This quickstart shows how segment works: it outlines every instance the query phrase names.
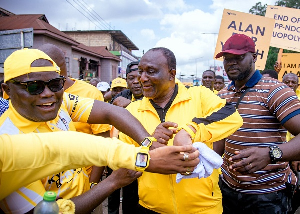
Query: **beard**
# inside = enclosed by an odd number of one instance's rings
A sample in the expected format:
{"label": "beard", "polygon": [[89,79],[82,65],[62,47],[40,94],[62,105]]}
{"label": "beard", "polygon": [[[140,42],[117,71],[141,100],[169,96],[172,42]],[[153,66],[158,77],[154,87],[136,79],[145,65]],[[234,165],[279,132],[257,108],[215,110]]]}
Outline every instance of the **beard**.
{"label": "beard", "polygon": [[248,67],[243,71],[239,70],[241,69],[236,69],[240,71],[239,75],[235,77],[231,77],[229,74],[228,77],[231,81],[240,81],[245,79],[249,76],[252,71],[252,62],[250,62]]}

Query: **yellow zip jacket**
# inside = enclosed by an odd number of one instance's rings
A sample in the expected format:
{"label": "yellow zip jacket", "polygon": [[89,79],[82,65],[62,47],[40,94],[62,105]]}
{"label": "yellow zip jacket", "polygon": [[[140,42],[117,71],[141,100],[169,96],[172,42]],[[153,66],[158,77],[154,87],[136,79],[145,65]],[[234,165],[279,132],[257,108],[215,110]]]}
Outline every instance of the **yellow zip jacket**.
{"label": "yellow zip jacket", "polygon": [[[216,170],[207,178],[200,178],[184,179],[176,184],[176,175],[166,175],[144,172],[142,176],[138,179],[139,197],[139,203],[146,208],[159,213],[188,213],[215,214],[222,213],[221,192],[218,185],[218,171]],[[236,131],[242,124],[242,119],[233,106],[226,105],[226,101],[220,98],[210,90],[202,86],[187,89],[182,85],[178,83],[178,93],[171,106],[166,114],[165,121],[169,121],[176,122],[179,127],[195,119],[199,123],[195,139],[195,142],[200,141],[205,143],[212,149],[212,142],[222,139]],[[153,133],[155,129],[161,122],[157,113],[147,97],[131,103],[127,108],[143,125],[149,133]],[[119,137],[121,141],[139,146],[132,139],[120,132]],[[173,138],[168,143],[168,145],[173,145]]]}

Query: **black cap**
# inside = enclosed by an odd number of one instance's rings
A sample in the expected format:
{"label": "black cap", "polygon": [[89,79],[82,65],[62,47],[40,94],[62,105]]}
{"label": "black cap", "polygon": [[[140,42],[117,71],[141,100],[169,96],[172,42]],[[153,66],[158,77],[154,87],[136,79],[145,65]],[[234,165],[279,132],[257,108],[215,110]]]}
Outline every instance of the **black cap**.
{"label": "black cap", "polygon": [[126,72],[126,78],[128,74],[129,73],[133,71],[138,70],[136,69],[129,69],[134,65],[138,65],[139,63],[139,61],[134,61],[132,62],[127,65]]}

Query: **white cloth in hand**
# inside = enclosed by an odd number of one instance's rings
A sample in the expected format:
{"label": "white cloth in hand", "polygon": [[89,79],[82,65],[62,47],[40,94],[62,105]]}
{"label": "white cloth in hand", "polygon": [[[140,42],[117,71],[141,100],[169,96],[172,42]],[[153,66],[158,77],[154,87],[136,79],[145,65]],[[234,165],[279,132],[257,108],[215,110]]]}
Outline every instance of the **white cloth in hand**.
{"label": "white cloth in hand", "polygon": [[198,149],[200,154],[199,157],[200,161],[193,172],[189,175],[181,175],[179,172],[176,176],[176,182],[178,183],[184,178],[196,178],[196,177],[200,178],[204,177],[205,178],[211,175],[213,171],[213,169],[217,169],[221,167],[223,160],[216,152],[211,149],[205,144],[201,142],[197,142],[193,143],[193,146]]}

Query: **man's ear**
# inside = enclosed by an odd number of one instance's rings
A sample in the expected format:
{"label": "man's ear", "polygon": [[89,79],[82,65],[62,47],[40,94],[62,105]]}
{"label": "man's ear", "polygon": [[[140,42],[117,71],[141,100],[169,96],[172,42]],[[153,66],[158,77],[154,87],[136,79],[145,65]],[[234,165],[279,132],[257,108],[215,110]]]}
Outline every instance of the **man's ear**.
{"label": "man's ear", "polygon": [[174,69],[170,69],[169,74],[170,72],[170,80],[174,80],[176,75],[176,70]]}
{"label": "man's ear", "polygon": [[253,53],[253,62],[255,63],[257,60],[257,54],[255,53]]}
{"label": "man's ear", "polygon": [[5,90],[5,92],[9,97],[10,95],[10,89],[8,84],[6,83],[2,83],[1,86],[3,90],[4,92]]}

